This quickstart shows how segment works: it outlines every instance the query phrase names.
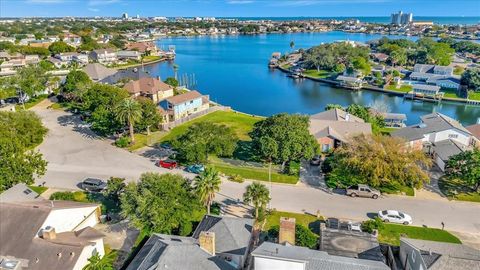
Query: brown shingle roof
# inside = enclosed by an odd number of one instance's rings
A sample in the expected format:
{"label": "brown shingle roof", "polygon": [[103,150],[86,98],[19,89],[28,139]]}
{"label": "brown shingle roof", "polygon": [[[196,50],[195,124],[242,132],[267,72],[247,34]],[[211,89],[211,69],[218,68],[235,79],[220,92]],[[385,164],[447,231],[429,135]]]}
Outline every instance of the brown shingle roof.
{"label": "brown shingle roof", "polygon": [[145,78],[140,78],[139,80],[133,81],[128,82],[124,87],[130,94],[141,93],[155,94],[160,91],[167,91],[172,89],[172,86],[169,85],[155,78],[147,77],[143,77]]}
{"label": "brown shingle roof", "polygon": [[202,96],[198,91],[192,90],[193,91],[186,92],[186,93],[174,96],[167,99],[168,102],[175,105],[176,104],[184,103],[184,102],[196,99]]}
{"label": "brown shingle roof", "polygon": [[471,125],[466,127],[467,130],[475,137],[480,140],[480,124],[474,124],[476,125]]}

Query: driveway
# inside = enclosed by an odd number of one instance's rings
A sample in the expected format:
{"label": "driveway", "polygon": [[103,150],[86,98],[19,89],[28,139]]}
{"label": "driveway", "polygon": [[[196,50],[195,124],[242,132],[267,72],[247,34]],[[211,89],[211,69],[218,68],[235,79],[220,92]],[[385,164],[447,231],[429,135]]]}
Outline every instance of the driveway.
{"label": "driveway", "polygon": [[[181,170],[169,170],[156,167],[153,161],[156,157],[154,150],[137,155],[111,145],[110,141],[97,138],[87,127],[82,126],[76,117],[62,111],[52,110],[41,108],[32,109],[39,114],[49,130],[44,142],[39,146],[39,150],[44,154],[44,158],[49,161],[46,175],[37,180],[37,184],[44,182],[50,187],[69,189],[77,189],[77,184],[87,177],[96,177],[107,179],[111,176],[124,177],[129,181],[135,181],[143,172],[178,173],[186,177],[194,176]],[[305,178],[303,184],[294,186],[277,184],[271,185],[272,193],[271,207],[286,211],[315,213],[319,210],[322,215],[359,220],[363,220],[368,218],[367,214],[386,209],[394,209],[404,211],[412,216],[416,226],[441,227],[441,222],[445,222],[445,229],[455,231],[477,234],[480,230],[480,204],[464,202],[451,202],[443,198],[434,200],[401,196],[388,196],[377,199],[353,198],[334,193],[325,192],[324,187],[316,185],[319,179],[315,177],[316,168],[303,172]],[[221,189],[217,196],[217,200],[223,202],[233,202],[241,200],[243,192],[250,181],[241,184],[224,180]]]}

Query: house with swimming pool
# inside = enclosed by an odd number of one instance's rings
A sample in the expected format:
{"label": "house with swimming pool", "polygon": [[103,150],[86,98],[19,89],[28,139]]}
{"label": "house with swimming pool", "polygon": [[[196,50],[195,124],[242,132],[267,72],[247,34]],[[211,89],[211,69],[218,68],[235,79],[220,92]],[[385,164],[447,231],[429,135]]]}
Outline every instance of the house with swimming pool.
{"label": "house with swimming pool", "polygon": [[164,115],[164,123],[167,123],[183,119],[189,116],[205,110],[209,108],[209,97],[201,94],[197,91],[193,90],[185,93],[164,99],[165,100],[160,101],[159,105],[161,113]]}

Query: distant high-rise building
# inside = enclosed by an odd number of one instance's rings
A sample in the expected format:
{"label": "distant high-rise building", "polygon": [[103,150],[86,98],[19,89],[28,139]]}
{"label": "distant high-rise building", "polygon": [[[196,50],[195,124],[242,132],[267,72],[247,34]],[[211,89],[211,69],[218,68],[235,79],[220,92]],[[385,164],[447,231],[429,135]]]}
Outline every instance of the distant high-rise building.
{"label": "distant high-rise building", "polygon": [[137,19],[140,19],[140,17],[138,13],[136,16]]}
{"label": "distant high-rise building", "polygon": [[407,25],[413,22],[413,14],[411,13],[404,13],[401,11],[397,12],[399,13],[395,13],[391,14],[391,24],[398,25]]}
{"label": "distant high-rise building", "polygon": [[126,20],[130,17],[128,17],[128,13],[123,13],[122,15],[122,19]]}

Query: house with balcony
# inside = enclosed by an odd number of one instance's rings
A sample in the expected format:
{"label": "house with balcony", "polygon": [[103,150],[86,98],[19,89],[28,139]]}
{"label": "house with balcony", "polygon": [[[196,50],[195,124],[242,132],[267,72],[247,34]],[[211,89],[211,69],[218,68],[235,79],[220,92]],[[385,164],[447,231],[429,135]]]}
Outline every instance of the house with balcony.
{"label": "house with balcony", "polygon": [[195,113],[205,110],[209,108],[209,100],[208,96],[201,95],[198,91],[193,90],[187,92],[183,94],[177,95],[160,101],[159,105],[162,109],[164,114],[164,119],[167,123],[172,121],[176,121],[184,118]]}
{"label": "house with balcony", "polygon": [[158,102],[167,98],[173,97],[174,93],[173,87],[167,84],[156,78],[144,77],[137,80],[131,81],[127,83],[124,87],[132,96],[137,97],[142,96],[151,99],[154,103],[158,103]]}
{"label": "house with balcony", "polygon": [[117,55],[114,49],[98,49],[96,50],[95,50],[90,53],[90,57],[92,60],[103,64],[108,63],[112,63],[117,61]]}
{"label": "house with balcony", "polygon": [[[53,269],[80,270],[88,264],[88,259],[95,254],[102,256],[105,254],[103,241],[104,235],[93,228],[99,221],[101,211],[99,204],[83,203],[68,201],[53,201],[45,200],[25,185],[17,185],[6,191],[0,197],[0,237],[1,241],[0,250],[0,269],[29,269],[36,270]],[[1,268],[6,265],[12,268]]]}
{"label": "house with balcony", "polygon": [[116,52],[118,60],[133,60],[140,61],[142,56],[142,55],[140,52],[131,50],[124,50]]}
{"label": "house with balcony", "polygon": [[432,113],[421,117],[421,122],[418,124],[406,127],[392,132],[391,135],[395,137],[400,137],[406,141],[407,146],[420,150],[424,150],[427,154],[431,155],[434,161],[443,172],[445,169],[445,164],[451,156],[455,155],[467,150],[471,149],[474,143],[474,139],[472,133],[457,121],[447,116],[440,113]]}

